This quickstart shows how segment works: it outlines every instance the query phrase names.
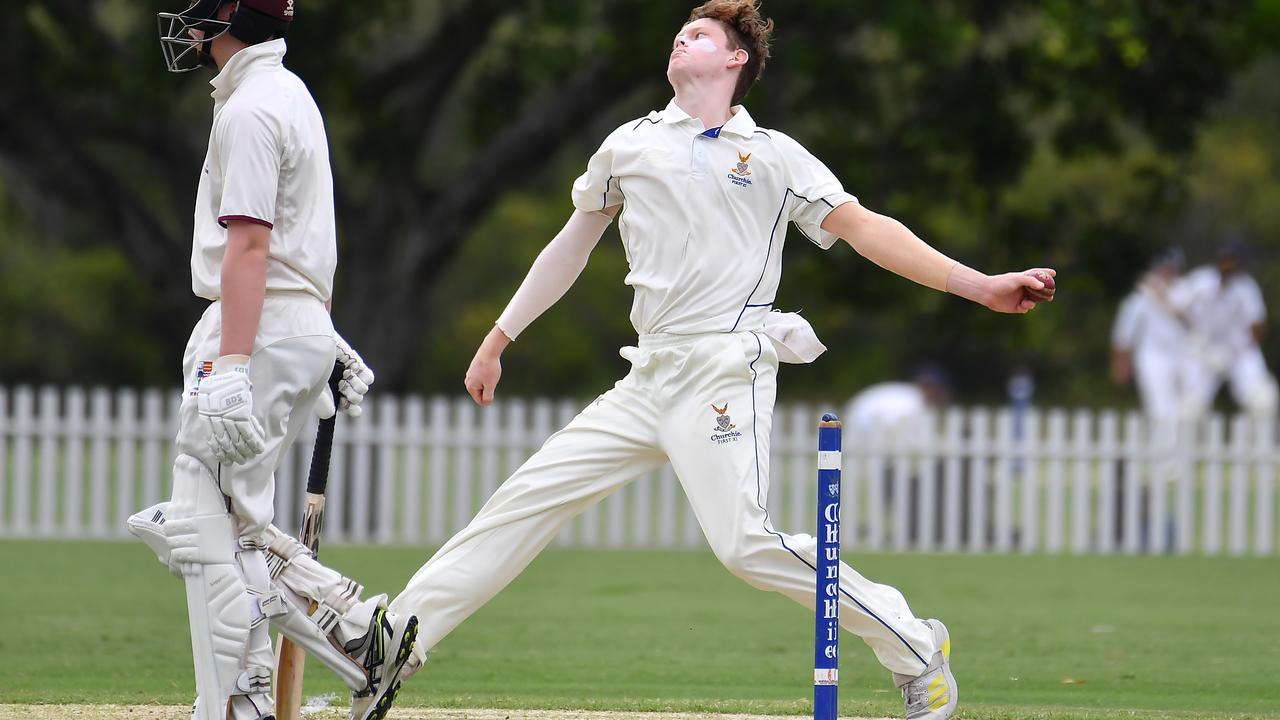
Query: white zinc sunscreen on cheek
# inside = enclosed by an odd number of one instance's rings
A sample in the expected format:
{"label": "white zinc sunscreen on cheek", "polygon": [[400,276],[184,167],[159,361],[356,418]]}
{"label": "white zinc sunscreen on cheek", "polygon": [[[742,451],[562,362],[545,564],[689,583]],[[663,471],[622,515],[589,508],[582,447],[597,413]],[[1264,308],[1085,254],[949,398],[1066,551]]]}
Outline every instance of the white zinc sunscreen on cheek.
{"label": "white zinc sunscreen on cheek", "polygon": [[705,37],[701,37],[687,44],[690,48],[698,50],[705,53],[713,53],[717,51],[717,48],[712,40]]}

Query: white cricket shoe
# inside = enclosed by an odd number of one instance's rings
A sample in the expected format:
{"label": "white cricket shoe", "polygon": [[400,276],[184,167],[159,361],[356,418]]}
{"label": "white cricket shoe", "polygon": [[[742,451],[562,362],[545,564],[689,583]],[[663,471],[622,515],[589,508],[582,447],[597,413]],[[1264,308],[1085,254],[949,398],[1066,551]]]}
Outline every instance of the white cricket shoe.
{"label": "white cricket shoe", "polygon": [[350,719],[355,720],[382,720],[390,709],[401,683],[400,672],[412,656],[412,649],[417,637],[418,623],[416,615],[397,615],[378,607],[371,620],[369,632],[363,637],[347,644],[345,651],[362,663],[369,678],[369,686],[363,691],[353,694],[352,708]]}
{"label": "white cricket shoe", "polygon": [[951,645],[948,631],[942,621],[931,619],[925,621],[932,629],[937,649],[924,673],[914,677],[894,673],[894,680],[903,695],[907,720],[945,720],[953,715],[958,703],[958,689],[949,664]]}

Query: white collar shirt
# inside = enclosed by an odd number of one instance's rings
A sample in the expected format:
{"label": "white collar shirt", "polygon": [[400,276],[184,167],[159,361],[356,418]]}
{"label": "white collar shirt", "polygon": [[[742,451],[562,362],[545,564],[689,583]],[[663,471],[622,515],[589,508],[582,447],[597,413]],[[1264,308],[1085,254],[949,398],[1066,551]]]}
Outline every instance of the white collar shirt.
{"label": "white collar shirt", "polygon": [[588,213],[623,204],[618,223],[629,266],[625,282],[635,290],[630,320],[639,334],[685,334],[760,330],[773,304],[780,280],[782,251],[789,220],[814,244],[826,250],[838,239],[819,227],[834,206],[857,200],[845,191],[830,170],[794,140],[779,131],[758,127],[744,107],[736,105],[724,127],[709,130],[672,102],[663,110],[629,122],[610,134],[589,161],[586,172],[574,183],[572,196],[575,207]]}
{"label": "white collar shirt", "polygon": [[221,298],[221,267],[226,248],[226,223],[231,220],[250,221],[270,228],[266,281],[267,292],[307,292],[324,301],[330,300],[337,257],[332,178],[326,134],[319,110],[304,83],[284,66],[285,42],[279,39],[246,47],[235,54],[213,80],[214,115],[208,149],[197,192],[191,262],[193,292],[211,301]]}

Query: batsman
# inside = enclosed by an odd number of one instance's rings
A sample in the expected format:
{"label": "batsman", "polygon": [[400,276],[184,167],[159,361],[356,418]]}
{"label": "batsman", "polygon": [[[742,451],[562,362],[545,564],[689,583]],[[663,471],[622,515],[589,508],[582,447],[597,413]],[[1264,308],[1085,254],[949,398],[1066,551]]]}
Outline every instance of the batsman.
{"label": "batsman", "polygon": [[[185,378],[173,466],[172,500],[133,515],[128,524],[185,583],[197,693],[195,720],[262,720],[275,717],[271,691],[274,657],[267,628],[275,627],[335,672],[366,705],[357,720],[384,717],[398,687],[396,676],[413,646],[418,623],[413,613],[389,614],[383,595],[361,600],[362,586],[317,562],[306,547],[272,526],[275,470],[318,402],[323,416],[342,410],[354,416],[374,374],[335,331],[329,313],[337,255],[332,180],[326,134],[320,113],[305,84],[284,66],[285,36],[294,17],[294,0],[198,0],[181,12],[159,14],[161,43],[170,72],[213,67],[213,122],[196,198],[191,266],[193,292],[210,303],[189,338],[183,361]],[[343,366],[337,406],[326,384],[337,358]]]}
{"label": "batsman", "polygon": [[[754,587],[782,594],[807,607],[814,608],[816,544],[814,537],[777,530],[766,509],[770,431],[779,361],[808,362],[823,349],[807,322],[796,315],[772,312],[782,270],[782,248],[789,221],[821,251],[843,241],[872,262],[934,290],[949,292],[998,312],[1023,313],[1054,297],[1053,270],[1043,268],[990,276],[967,267],[931,248],[901,223],[861,205],[826,166],[789,135],[757,123],[740,102],[764,69],[772,27],[753,0],[713,0],[701,5],[673,35],[666,72],[675,96],[666,107],[626,122],[606,137],[571,190],[575,212],[538,258],[473,359],[464,384],[477,403],[491,403],[501,375],[500,357],[505,347],[570,288],[607,226],[617,217],[630,269],[624,281],[635,289],[631,315],[639,343],[622,351],[631,371],[551,438],[497,490],[466,528],[449,540],[412,578],[390,607],[422,617],[422,638],[403,674],[416,672],[433,646],[518,575],[568,520],[645,473],[670,461],[712,550],[728,570]],[[941,621],[916,617],[900,591],[840,567],[841,625],[866,641],[901,691],[908,719],[942,720],[953,715],[959,695],[949,665],[950,639]]]}

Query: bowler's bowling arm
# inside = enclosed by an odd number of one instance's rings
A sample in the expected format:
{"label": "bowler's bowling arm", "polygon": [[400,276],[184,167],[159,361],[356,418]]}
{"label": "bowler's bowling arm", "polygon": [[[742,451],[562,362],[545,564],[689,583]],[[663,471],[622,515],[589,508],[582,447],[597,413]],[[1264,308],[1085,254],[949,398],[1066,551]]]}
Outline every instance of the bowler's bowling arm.
{"label": "bowler's bowling arm", "polygon": [[1037,276],[1040,272],[1052,276],[1056,272],[1046,269],[1035,269],[1024,272],[990,276],[968,267],[945,255],[923,241],[896,219],[870,211],[857,202],[847,202],[830,211],[821,224],[822,229],[845,240],[856,252],[889,271],[925,286],[959,296],[1000,312],[1025,312],[1034,307],[1036,302],[1052,300],[1053,294]]}

